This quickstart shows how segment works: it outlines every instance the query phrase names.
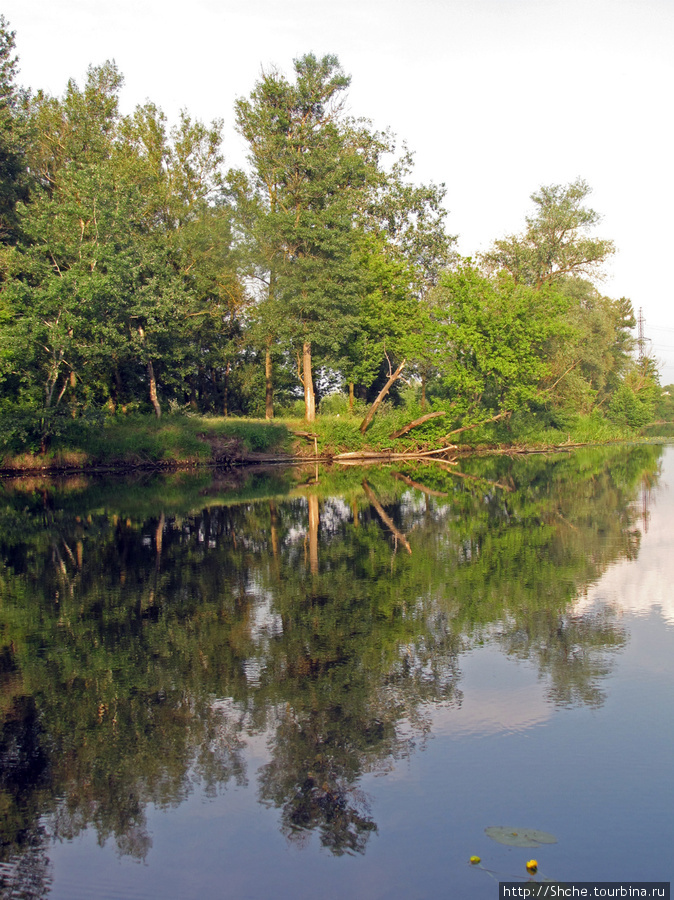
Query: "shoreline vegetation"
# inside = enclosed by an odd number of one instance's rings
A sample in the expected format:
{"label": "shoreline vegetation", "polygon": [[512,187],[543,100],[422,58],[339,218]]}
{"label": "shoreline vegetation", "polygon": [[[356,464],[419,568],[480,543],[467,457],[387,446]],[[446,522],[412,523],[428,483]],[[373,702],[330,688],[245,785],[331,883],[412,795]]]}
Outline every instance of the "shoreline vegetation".
{"label": "shoreline vegetation", "polygon": [[0,235],[0,471],[15,472],[179,468],[320,459],[343,463],[439,458],[445,465],[470,448],[507,452],[632,440],[654,421],[674,421],[674,387],[660,388],[657,363],[634,333],[638,320],[630,298],[604,296],[600,280],[615,243],[594,233],[602,218],[587,205],[591,189],[585,180],[542,186],[530,196],[532,207],[519,233],[498,237],[487,251],[462,259],[447,225],[446,185],[414,181],[413,154],[392,135],[344,112],[350,79],[334,55],[295,58],[291,76],[271,68],[234,105],[234,122],[249,151],[244,169],[226,168],[220,119],[206,125],[183,111],[173,127],[152,101],[124,115],[119,100],[124,77],[111,60],[89,68],[83,87],[71,79],[60,98],[20,87],[14,34],[0,17]]}
{"label": "shoreline vegetation", "polygon": [[287,417],[272,421],[175,414],[158,421],[149,415],[104,420],[98,427],[84,428],[74,423],[70,432],[55,438],[49,450],[4,452],[0,457],[0,476],[43,473],[130,471],[141,469],[186,469],[206,467],[230,467],[316,462],[353,465],[415,460],[436,461],[443,465],[451,464],[459,457],[480,452],[511,454],[568,451],[585,445],[662,440],[674,434],[674,423],[660,422],[641,430],[618,427],[596,417],[580,417],[571,430],[528,431],[516,422],[487,422],[455,436],[452,442],[442,435],[407,433],[395,439],[390,436],[400,430],[401,411],[389,409],[364,436],[359,429],[360,420],[354,416],[318,416],[309,433],[303,419]]}

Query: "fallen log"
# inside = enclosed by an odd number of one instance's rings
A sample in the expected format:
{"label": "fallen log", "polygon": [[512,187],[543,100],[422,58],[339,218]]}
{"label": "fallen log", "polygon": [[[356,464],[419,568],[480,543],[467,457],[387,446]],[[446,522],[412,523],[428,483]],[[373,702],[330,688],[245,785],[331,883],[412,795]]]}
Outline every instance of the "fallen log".
{"label": "fallen log", "polygon": [[480,427],[480,426],[506,418],[511,415],[511,411],[505,411],[497,415],[483,421],[459,428],[449,432],[445,437],[445,439],[457,434]]}
{"label": "fallen log", "polygon": [[396,431],[390,435],[391,439],[399,438],[418,426],[434,418],[442,417],[446,415],[446,411],[437,411],[425,415],[413,421],[403,428]]}
{"label": "fallen log", "polygon": [[334,462],[374,461],[415,460],[431,459],[456,449],[456,445],[448,445],[438,449],[426,451],[411,451],[395,452],[391,450],[379,451],[355,451],[338,454],[332,458]]}

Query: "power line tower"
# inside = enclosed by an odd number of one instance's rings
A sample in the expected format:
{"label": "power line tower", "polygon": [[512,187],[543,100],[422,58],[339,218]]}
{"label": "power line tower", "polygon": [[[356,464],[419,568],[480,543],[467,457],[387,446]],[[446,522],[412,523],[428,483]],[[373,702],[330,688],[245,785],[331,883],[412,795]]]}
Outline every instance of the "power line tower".
{"label": "power line tower", "polygon": [[638,317],[638,336],[637,340],[638,348],[638,357],[639,363],[643,363],[644,353],[644,345],[645,341],[644,332],[644,318],[642,309],[640,306]]}

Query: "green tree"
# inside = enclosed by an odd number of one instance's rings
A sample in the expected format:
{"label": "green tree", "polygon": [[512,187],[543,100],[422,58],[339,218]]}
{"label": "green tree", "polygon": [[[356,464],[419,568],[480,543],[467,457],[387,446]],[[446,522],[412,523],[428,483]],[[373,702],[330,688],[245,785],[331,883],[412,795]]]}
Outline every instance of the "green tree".
{"label": "green tree", "polygon": [[364,265],[358,335],[349,346],[351,357],[357,354],[356,372],[369,371],[382,376],[384,359],[390,376],[393,367],[404,358],[420,378],[422,386],[422,408],[425,404],[426,383],[433,366],[435,335],[430,327],[428,299],[441,274],[455,258],[454,237],[446,232],[445,185],[412,183],[413,156],[405,146],[400,156],[387,165],[386,157],[395,155],[395,142],[389,134],[371,134],[361,125],[362,145],[370,149],[374,177],[366,194],[360,224],[365,236],[362,260]]}
{"label": "green tree", "polygon": [[627,298],[613,299],[603,295],[591,279],[600,275],[602,265],[614,251],[613,243],[589,234],[599,221],[599,215],[584,203],[591,189],[581,178],[570,184],[545,186],[531,196],[537,212],[526,219],[525,233],[498,240],[481,258],[482,267],[493,277],[506,271],[516,284],[556,296],[558,329],[550,330],[541,349],[547,368],[541,375],[539,399],[543,408],[551,410],[554,424],[565,424],[572,417],[599,409],[621,424],[640,421],[652,406],[651,400],[644,406],[637,404],[641,412],[629,412],[633,390],[626,383],[627,376],[634,381],[633,351],[635,318],[631,303]]}
{"label": "green tree", "polygon": [[380,234],[373,232],[363,235],[356,257],[360,278],[360,296],[357,327],[341,362],[341,369],[350,385],[350,400],[353,405],[353,384],[371,386],[379,374],[384,360],[401,360],[410,354],[409,337],[415,322],[419,307],[412,289],[415,278],[414,271]]}
{"label": "green tree", "polygon": [[578,179],[567,186],[559,185],[544,186],[530,196],[536,207],[535,215],[526,218],[527,228],[523,234],[510,236],[496,241],[491,249],[481,257],[487,271],[496,272],[504,269],[509,272],[516,282],[539,288],[548,283],[575,276],[584,277],[597,274],[608,256],[615,252],[613,242],[588,236],[587,232],[599,222],[599,215],[583,203],[592,190],[584,180]]}
{"label": "green tree", "polygon": [[177,125],[167,131],[165,116],[152,104],[147,104],[122,123],[122,134],[151,172],[154,204],[150,210],[149,230],[166,249],[167,265],[182,284],[182,320],[179,329],[182,357],[173,357],[170,377],[177,394],[186,389],[192,405],[196,407],[198,394],[201,407],[227,413],[229,375],[238,355],[244,294],[239,276],[240,253],[236,246],[233,209],[222,172],[222,122],[218,120],[207,126],[182,111]]}
{"label": "green tree", "polygon": [[495,278],[486,278],[468,261],[442,276],[433,297],[433,316],[445,340],[445,356],[441,368],[444,384],[454,404],[456,415],[473,417],[481,409],[493,412],[513,411],[525,408],[539,396],[541,382],[551,371],[546,349],[551,341],[563,338],[566,329],[562,316],[564,305],[559,293],[552,288],[536,290],[525,284],[518,283],[505,272]]}
{"label": "green tree", "polygon": [[608,407],[608,415],[610,419],[620,424],[639,429],[649,424],[654,419],[660,394],[658,374],[654,360],[647,356],[640,360],[632,362],[611,397]]}
{"label": "green tree", "polygon": [[29,181],[25,156],[26,131],[25,112],[26,95],[17,85],[18,60],[15,54],[15,35],[4,16],[0,15],[0,244],[13,244],[18,238],[18,224],[15,204],[26,199]]}
{"label": "green tree", "polygon": [[268,275],[264,315],[270,342],[280,337],[298,356],[298,373],[304,389],[306,417],[309,422],[315,418],[313,355],[320,350],[326,359],[337,357],[356,326],[359,275],[354,256],[358,195],[369,179],[367,161],[352,133],[342,125],[343,92],[350,83],[334,55],[317,58],[312,53],[295,60],[295,83],[275,71],[263,75],[248,99],[239,99],[236,105],[237,127],[248,143],[261,216],[255,229]]}
{"label": "green tree", "polygon": [[[47,410],[68,402],[73,409],[106,404],[113,408],[145,393],[158,417],[161,413],[161,396],[179,399],[196,390],[196,378],[206,382],[205,368],[214,383],[231,363],[231,345],[238,328],[236,320],[242,296],[236,268],[230,212],[222,190],[219,122],[207,127],[182,113],[178,126],[168,132],[162,112],[149,103],[129,117],[120,116],[117,99],[123,79],[113,63],[89,70],[83,89],[71,80],[62,99],[37,94],[30,106],[30,161],[37,183],[29,202],[18,209],[25,239],[14,257],[6,296],[12,310],[6,343],[15,348],[13,363],[4,381],[24,403]],[[219,396],[210,400],[220,407],[227,388]]]}
{"label": "green tree", "polygon": [[589,281],[579,278],[563,278],[554,286],[560,296],[566,328],[548,343],[549,373],[542,384],[547,403],[556,409],[585,414],[595,408],[606,409],[612,395],[633,363],[632,352],[635,344],[632,330],[636,323],[631,303],[626,297],[615,300],[601,294]]}
{"label": "green tree", "polygon": [[[157,182],[149,165],[130,143],[120,140],[118,98],[122,78],[113,63],[90,69],[83,90],[71,80],[62,99],[37,95],[31,107],[31,165],[39,181],[29,203],[20,210],[22,227],[27,239],[15,261],[9,293],[13,306],[15,332],[24,336],[25,348],[16,362],[24,389],[34,403],[49,408],[66,399],[85,405],[99,403],[110,396],[113,370],[117,379],[131,360],[140,365],[155,411],[160,414],[154,366],[164,358],[175,331],[183,286],[171,262],[167,243],[157,239],[153,226]],[[43,397],[34,396],[37,387]]]}

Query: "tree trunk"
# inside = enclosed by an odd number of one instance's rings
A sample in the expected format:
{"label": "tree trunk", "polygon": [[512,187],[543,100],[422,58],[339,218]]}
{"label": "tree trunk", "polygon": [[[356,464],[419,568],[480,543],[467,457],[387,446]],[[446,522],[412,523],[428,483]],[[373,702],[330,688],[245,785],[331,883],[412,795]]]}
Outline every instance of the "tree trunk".
{"label": "tree trunk", "polygon": [[266,349],[265,358],[265,418],[268,420],[273,419],[274,415],[273,402],[273,384],[272,375],[273,375],[270,345],[268,344]]}
{"label": "tree trunk", "polygon": [[122,404],[123,390],[123,385],[118,363],[116,358],[114,362],[113,374],[114,380],[111,386],[111,400],[115,409]]}
{"label": "tree trunk", "polygon": [[305,405],[305,420],[310,423],[315,421],[315,399],[312,375],[311,344],[306,340],[303,345],[303,374]]}
{"label": "tree trunk", "polygon": [[223,414],[226,419],[229,415],[228,406],[228,399],[229,381],[229,377],[231,369],[231,365],[228,361],[225,371],[224,380]]}
{"label": "tree trunk", "polygon": [[349,384],[349,408],[351,412],[353,411],[354,401],[354,393],[355,395],[354,383],[352,380]]}
{"label": "tree trunk", "polygon": [[190,395],[189,404],[191,409],[195,411],[198,409],[196,383],[194,376],[190,376],[188,381],[190,389]]}
{"label": "tree trunk", "polygon": [[398,368],[389,378],[386,384],[372,405],[360,427],[360,432],[364,434],[375,415],[376,411],[388,392],[393,383],[398,379],[405,365],[406,360],[403,361]]}
{"label": "tree trunk", "polygon": [[161,418],[161,408],[158,400],[156,380],[152,361],[150,360],[147,364],[147,369],[149,380],[149,389],[150,397],[157,419]]}
{"label": "tree trunk", "polygon": [[390,439],[399,438],[425,422],[435,418],[446,416],[446,411],[437,411],[425,415],[415,420],[404,427],[394,432],[390,435]]}

